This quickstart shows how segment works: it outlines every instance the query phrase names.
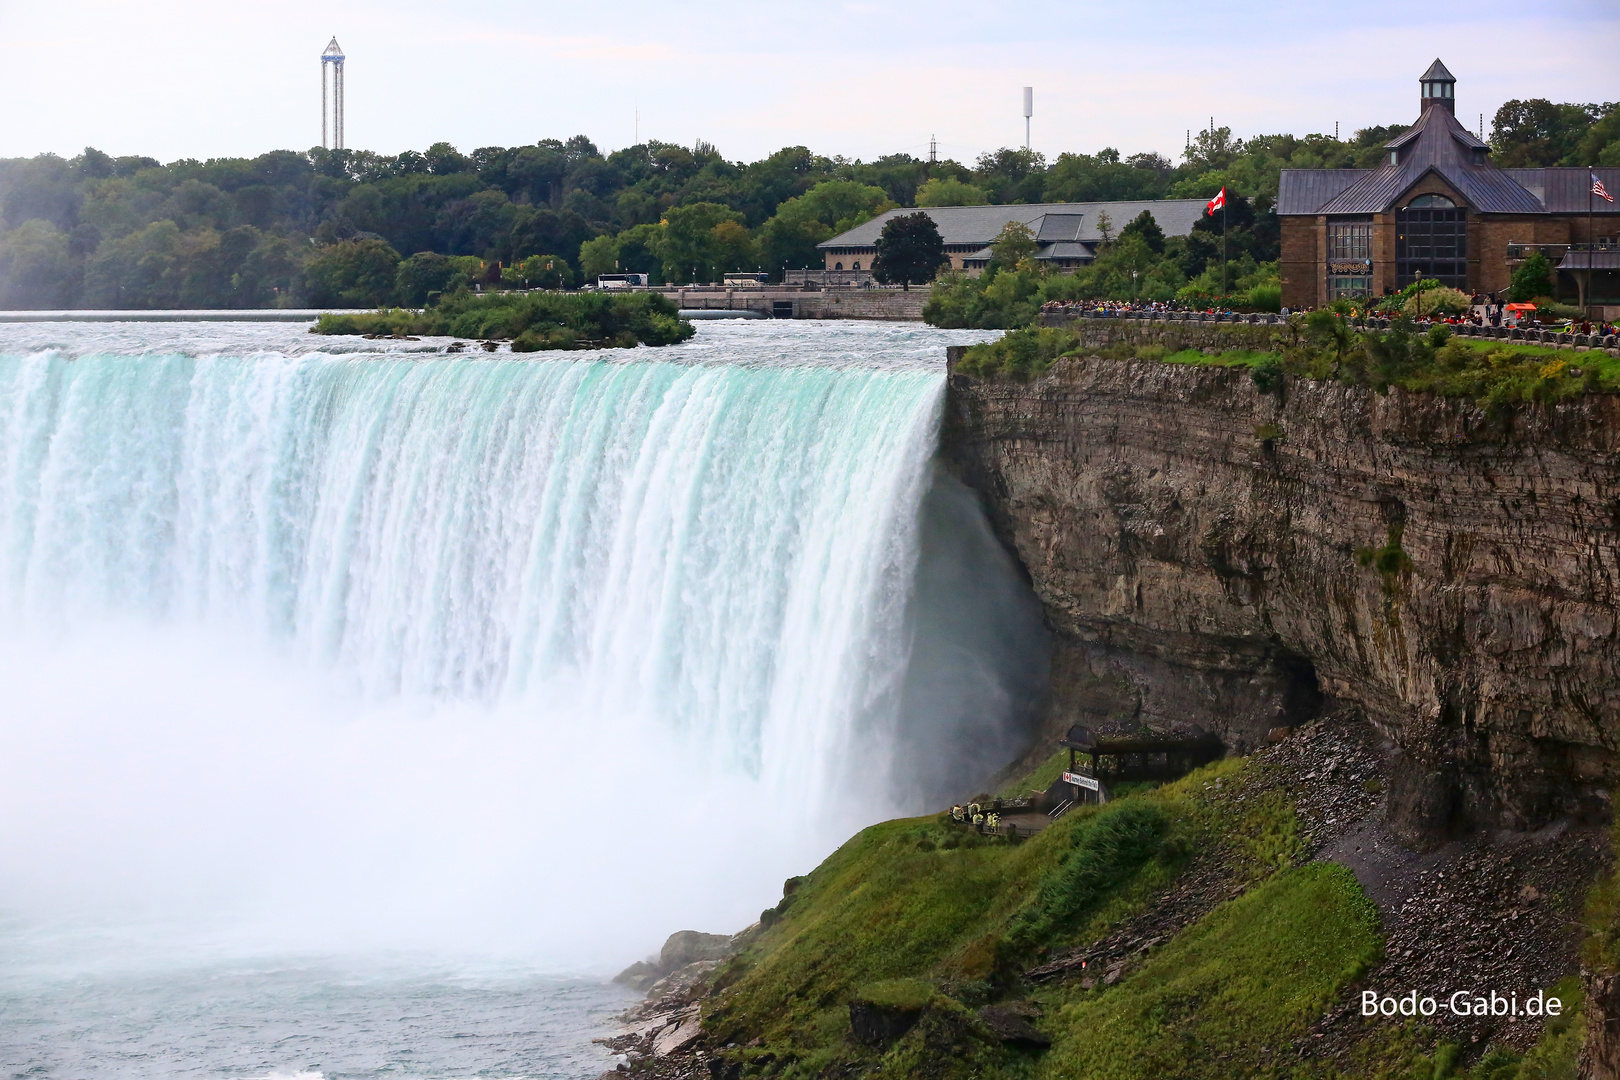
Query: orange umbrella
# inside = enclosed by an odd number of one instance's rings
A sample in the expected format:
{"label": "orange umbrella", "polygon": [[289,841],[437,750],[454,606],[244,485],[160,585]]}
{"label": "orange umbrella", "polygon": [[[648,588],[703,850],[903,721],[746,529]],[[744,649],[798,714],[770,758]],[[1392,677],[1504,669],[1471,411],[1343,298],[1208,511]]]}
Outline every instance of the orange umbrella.
{"label": "orange umbrella", "polygon": [[1527,303],[1512,303],[1505,305],[1505,311],[1514,312],[1533,311],[1537,310],[1535,304],[1526,302]]}

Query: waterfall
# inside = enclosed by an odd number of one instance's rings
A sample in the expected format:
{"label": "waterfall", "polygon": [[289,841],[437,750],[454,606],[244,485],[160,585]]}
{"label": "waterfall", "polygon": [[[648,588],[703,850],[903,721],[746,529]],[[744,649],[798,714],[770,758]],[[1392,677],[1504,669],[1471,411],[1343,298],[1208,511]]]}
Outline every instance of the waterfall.
{"label": "waterfall", "polygon": [[[0,690],[22,704],[2,732],[45,783],[0,799],[0,817],[73,820],[86,876],[164,911],[177,899],[255,893],[266,925],[292,911],[340,936],[449,919],[507,929],[527,916],[548,926],[536,939],[575,962],[614,932],[580,927],[646,907],[646,898],[557,897],[561,882],[590,882],[589,892],[670,888],[664,919],[716,912],[679,897],[726,875],[751,885],[803,870],[840,831],[918,804],[917,785],[893,784],[897,738],[928,740],[904,714],[921,517],[943,393],[942,371],[923,365],[688,363],[470,355],[86,354],[48,350],[0,356],[0,645],[12,659]],[[78,898],[86,881],[44,874],[20,830],[0,852],[0,900]],[[774,883],[719,905],[721,916],[744,920],[774,898]],[[678,862],[654,852],[672,834],[725,856]],[[320,896],[288,882],[318,880]]]}

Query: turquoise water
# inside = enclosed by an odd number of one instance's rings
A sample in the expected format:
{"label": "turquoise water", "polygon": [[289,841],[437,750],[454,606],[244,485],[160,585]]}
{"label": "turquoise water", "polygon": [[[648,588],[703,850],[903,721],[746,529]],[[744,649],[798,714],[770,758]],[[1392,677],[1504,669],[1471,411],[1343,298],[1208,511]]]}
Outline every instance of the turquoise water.
{"label": "turquoise water", "polygon": [[977,337],[904,324],[708,323],[683,347],[550,359],[447,351],[450,342],[382,343],[313,338],[281,324],[0,326],[0,717],[11,777],[0,799],[0,1062],[27,1076],[590,1076],[612,1063],[589,1042],[624,999],[603,978],[680,929],[737,930],[859,826],[930,806],[1019,743],[1029,673],[995,654],[1029,628],[1012,573],[968,494],[937,475],[933,462],[944,385],[943,344]]}

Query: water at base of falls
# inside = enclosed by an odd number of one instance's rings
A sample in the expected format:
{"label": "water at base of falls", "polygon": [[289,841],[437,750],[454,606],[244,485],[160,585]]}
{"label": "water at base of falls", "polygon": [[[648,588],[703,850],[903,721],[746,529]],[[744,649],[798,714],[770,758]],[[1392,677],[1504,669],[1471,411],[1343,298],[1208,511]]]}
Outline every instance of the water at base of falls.
{"label": "water at base of falls", "polygon": [[281,325],[0,327],[0,698],[9,776],[0,803],[0,1064],[36,1075],[595,1075],[605,1060],[587,1041],[624,998],[599,979],[680,929],[737,930],[860,825],[937,803],[1017,751],[1044,668],[1038,612],[968,493],[931,465],[943,387],[943,344],[972,337],[902,324],[710,323],[685,347],[549,359],[307,337]]}

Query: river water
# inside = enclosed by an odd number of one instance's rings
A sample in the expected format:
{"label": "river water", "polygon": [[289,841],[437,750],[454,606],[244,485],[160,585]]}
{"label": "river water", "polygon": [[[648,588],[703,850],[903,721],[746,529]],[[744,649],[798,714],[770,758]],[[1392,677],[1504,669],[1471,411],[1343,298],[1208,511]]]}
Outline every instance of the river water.
{"label": "river water", "polygon": [[592,1077],[613,1062],[591,1042],[628,998],[605,978],[677,929],[738,930],[859,826],[947,800],[1018,750],[1045,672],[1038,611],[970,496],[932,463],[943,399],[943,345],[982,336],[902,324],[712,322],[682,347],[550,358],[449,351],[450,341],[384,342],[310,337],[299,326],[234,324],[0,325],[0,732],[8,780],[0,789],[0,1064],[22,1076]]}

